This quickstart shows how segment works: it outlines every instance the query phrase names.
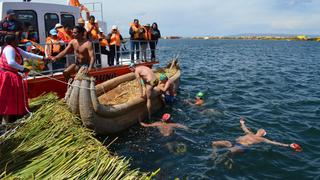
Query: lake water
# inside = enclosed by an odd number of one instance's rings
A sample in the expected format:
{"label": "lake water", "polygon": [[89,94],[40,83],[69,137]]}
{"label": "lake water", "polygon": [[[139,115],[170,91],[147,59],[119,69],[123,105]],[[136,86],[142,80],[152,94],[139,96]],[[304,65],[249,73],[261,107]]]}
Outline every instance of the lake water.
{"label": "lake water", "polygon": [[[171,56],[179,55],[182,72],[178,102],[171,107],[163,109],[153,116],[159,117],[166,112],[171,113],[174,121],[188,126],[192,131],[178,130],[170,137],[162,137],[157,128],[143,128],[137,125],[117,136],[118,138],[109,148],[117,154],[130,158],[133,168],[139,168],[143,171],[153,171],[162,168],[156,179],[235,179],[320,179],[320,173],[320,46],[320,42],[268,41],[221,40],[160,40],[159,45],[161,51],[157,54],[161,61],[160,66],[166,63]],[[288,148],[266,144],[255,145],[246,153],[228,157],[224,155],[226,150],[218,151],[218,156],[212,157],[211,140],[232,140],[244,134],[240,127],[239,117],[245,117],[247,126],[254,132],[260,128],[264,128],[267,132],[266,138],[285,143],[296,142],[302,146],[303,152],[297,153]],[[187,106],[183,101],[187,99],[193,99],[198,90],[204,92],[206,104],[202,107]]]}

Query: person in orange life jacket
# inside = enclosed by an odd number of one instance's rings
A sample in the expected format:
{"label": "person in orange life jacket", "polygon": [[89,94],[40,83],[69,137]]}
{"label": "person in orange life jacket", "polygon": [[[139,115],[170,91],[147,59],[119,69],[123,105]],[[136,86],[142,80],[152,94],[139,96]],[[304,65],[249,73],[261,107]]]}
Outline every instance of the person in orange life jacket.
{"label": "person in orange life jacket", "polygon": [[168,113],[164,113],[161,119],[162,120],[152,123],[148,124],[144,123],[141,121],[141,117],[139,115],[139,119],[138,119],[141,126],[146,127],[157,127],[162,135],[165,136],[170,136],[173,132],[174,128],[178,128],[188,130],[189,128],[181,124],[172,122],[171,117],[172,116]]}
{"label": "person in orange life jacket", "polygon": [[120,49],[122,39],[123,40],[122,36],[119,31],[117,26],[115,25],[113,25],[111,29],[111,32],[108,34],[107,39],[109,43],[110,53],[110,59],[108,59],[109,66],[113,66],[114,65],[114,61],[116,58],[116,65],[119,65]]}
{"label": "person in orange life jacket", "polygon": [[89,21],[86,25],[86,29],[89,34],[89,37],[92,41],[100,39],[99,38],[99,27],[97,21],[96,21],[94,16],[90,16]]}
{"label": "person in orange life jacket", "polygon": [[60,53],[62,49],[61,45],[57,36],[57,31],[55,29],[51,29],[49,33],[49,37],[46,38],[46,40],[45,53],[46,57],[55,56]]}
{"label": "person in orange life jacket", "polygon": [[68,81],[72,74],[76,73],[82,66],[84,69],[84,73],[86,74],[90,71],[92,70],[94,63],[94,54],[93,49],[92,42],[85,38],[84,35],[85,30],[84,28],[79,26],[75,26],[72,31],[74,39],[72,40],[64,50],[57,55],[53,57],[52,58],[53,61],[56,61],[63,57],[68,53],[72,52],[74,53],[76,57],[76,61],[75,63],[70,65],[65,69],[63,73],[66,80]]}
{"label": "person in orange life jacket", "polygon": [[28,90],[26,85],[23,81],[22,77],[17,72],[27,72],[30,70],[19,64],[22,64],[24,58],[42,59],[44,62],[51,59],[31,53],[27,52],[18,47],[19,37],[15,35],[6,35],[4,39],[5,41],[5,46],[1,49],[0,68],[0,116],[2,116],[2,123],[8,123],[10,116],[23,115],[27,113],[28,105],[28,101],[27,94]]}
{"label": "person in orange life jacket", "polygon": [[69,43],[72,39],[72,38],[67,32],[63,25],[59,23],[58,22],[55,26],[55,30],[56,29],[58,33],[57,35],[59,39],[60,40],[66,43]]}
{"label": "person in orange life jacket", "polygon": [[109,59],[110,54],[109,49],[108,51],[109,47],[109,42],[108,42],[106,37],[102,29],[100,27],[99,30],[99,40],[101,49],[101,53],[109,56],[108,57]]}
{"label": "person in orange life jacket", "polygon": [[155,61],[155,51],[158,41],[158,40],[161,36],[160,29],[159,31],[157,23],[154,22],[151,27],[151,39],[149,43],[149,44],[151,51],[151,60],[154,61]]}
{"label": "person in orange life jacket", "polygon": [[90,13],[86,6],[85,6],[78,1],[80,0],[68,0],[68,5],[72,6],[79,7],[80,11],[80,16],[82,19],[82,11],[83,11],[85,12],[87,17],[85,18],[89,19],[90,15]]}
{"label": "person in orange life jacket", "polygon": [[19,36],[22,31],[23,30],[22,25],[16,18],[16,14],[15,14],[14,10],[10,9],[6,12],[6,16],[0,22],[0,45],[3,45],[4,43],[4,41],[5,35],[14,34],[18,35]]}
{"label": "person in orange life jacket", "polygon": [[144,32],[144,28],[139,24],[139,20],[135,18],[133,23],[130,23],[130,27],[129,31],[131,43],[131,62],[134,63],[134,55],[136,52],[136,58],[139,59],[140,51],[140,41],[143,40]]}
{"label": "person in orange life jacket", "polygon": [[141,44],[141,51],[142,57],[142,61],[146,62],[147,60],[147,54],[146,50],[149,42],[151,39],[151,33],[150,24],[145,24],[147,25],[143,26],[144,30],[144,34],[143,39],[140,44]]}

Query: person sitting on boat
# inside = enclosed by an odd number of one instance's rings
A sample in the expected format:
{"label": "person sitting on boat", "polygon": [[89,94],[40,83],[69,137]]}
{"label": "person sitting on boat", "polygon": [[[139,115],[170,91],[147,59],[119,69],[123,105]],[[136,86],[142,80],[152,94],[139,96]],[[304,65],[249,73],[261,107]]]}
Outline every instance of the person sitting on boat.
{"label": "person sitting on boat", "polygon": [[161,73],[159,78],[160,82],[159,83],[159,87],[163,94],[162,95],[163,100],[167,105],[171,105],[176,101],[176,97],[175,86],[173,82],[167,77],[165,73]]}
{"label": "person sitting on boat", "polygon": [[141,121],[141,117],[139,117],[139,122],[141,126],[146,127],[157,127],[162,135],[165,136],[170,136],[173,132],[174,128],[178,128],[188,130],[189,128],[181,124],[177,123],[173,123],[171,120],[171,115],[168,113],[164,113],[160,121],[149,124],[144,123]]}
{"label": "person sitting on boat", "polygon": [[245,124],[245,120],[242,118],[240,118],[240,124],[242,129],[245,133],[246,135],[238,137],[236,140],[235,144],[233,144],[229,141],[224,141],[226,140],[220,141],[212,141],[212,144],[213,152],[216,153],[217,148],[222,147],[227,147],[231,154],[233,154],[243,152],[249,148],[249,146],[256,144],[262,143],[266,143],[280,146],[289,147],[293,148],[296,151],[302,151],[302,149],[299,145],[294,143],[290,144],[279,143],[279,142],[269,140],[269,139],[262,137],[266,135],[266,131],[263,129],[259,129],[255,134],[248,129]]}
{"label": "person sitting on boat", "polygon": [[85,29],[84,28],[79,26],[75,26],[72,31],[74,39],[70,42],[66,48],[56,56],[52,57],[52,60],[56,61],[57,60],[63,57],[68,53],[72,52],[73,51],[76,57],[76,61],[75,64],[71,64],[63,73],[67,81],[70,79],[71,75],[77,72],[80,68],[81,67],[85,67],[84,69],[84,73],[88,73],[93,68],[94,62],[94,55],[92,43],[87,39],[84,36]]}
{"label": "person sitting on boat", "polygon": [[[152,111],[151,102],[152,97],[151,97],[153,90],[154,87],[158,85],[158,79],[150,68],[145,66],[137,66],[133,63],[132,62],[129,66],[130,70],[134,72],[139,85],[141,96],[141,98],[147,98],[147,105],[148,115],[149,119],[150,119]],[[146,90],[144,92],[142,86],[143,84],[146,88]]]}
{"label": "person sitting on boat", "polygon": [[139,20],[135,18],[133,23],[130,23],[130,27],[129,31],[131,43],[131,62],[134,63],[134,55],[136,52],[136,57],[137,61],[139,59],[140,51],[140,41],[143,39],[144,35],[144,28],[139,24]]}
{"label": "person sitting on boat", "polygon": [[116,65],[119,65],[120,51],[121,41],[123,40],[122,36],[119,31],[117,26],[115,25],[113,25],[111,29],[111,31],[107,36],[107,40],[109,41],[110,55],[110,60],[108,57],[109,66],[113,66],[114,64],[114,60],[116,60]]}
{"label": "person sitting on boat", "polygon": [[6,13],[6,14],[5,18],[0,21],[0,45],[3,45],[4,43],[4,39],[6,35],[13,34],[19,35],[23,30],[22,24],[16,19],[16,15],[14,11],[15,10],[9,9]]}
{"label": "person sitting on boat", "polygon": [[0,116],[2,116],[2,123],[8,123],[10,116],[23,115],[27,113],[28,109],[27,86],[23,81],[22,76],[17,73],[20,72],[28,72],[30,70],[21,65],[23,61],[22,57],[23,58],[34,59],[41,59],[44,61],[51,60],[48,58],[24,51],[18,47],[19,40],[18,36],[12,34],[10,35],[6,35],[4,39],[5,41],[5,47],[1,50],[0,67]]}
{"label": "person sitting on boat", "polygon": [[56,29],[58,33],[57,35],[59,39],[60,40],[66,43],[69,43],[72,39],[72,37],[68,34],[67,29],[68,28],[65,28],[62,24],[58,23],[55,25],[55,29]]}

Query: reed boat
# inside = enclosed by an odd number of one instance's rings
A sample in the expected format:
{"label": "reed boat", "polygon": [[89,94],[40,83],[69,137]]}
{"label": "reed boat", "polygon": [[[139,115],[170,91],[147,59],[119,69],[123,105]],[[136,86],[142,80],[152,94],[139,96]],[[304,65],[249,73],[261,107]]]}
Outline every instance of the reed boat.
{"label": "reed boat", "polygon": [[[134,73],[128,73],[96,85],[93,77],[84,76],[80,77],[77,76],[70,87],[69,87],[65,97],[66,102],[73,113],[78,114],[81,118],[84,125],[99,134],[113,134],[124,130],[137,123],[139,118],[144,118],[147,114],[146,99],[140,97],[139,86]],[[156,75],[159,79],[160,72],[165,72],[168,77],[172,80],[175,85],[175,90],[178,90],[181,72],[176,59],[175,59],[165,67],[154,71]],[[153,113],[159,110],[164,105],[161,99],[161,93],[159,87],[155,87],[152,97],[152,111]]]}

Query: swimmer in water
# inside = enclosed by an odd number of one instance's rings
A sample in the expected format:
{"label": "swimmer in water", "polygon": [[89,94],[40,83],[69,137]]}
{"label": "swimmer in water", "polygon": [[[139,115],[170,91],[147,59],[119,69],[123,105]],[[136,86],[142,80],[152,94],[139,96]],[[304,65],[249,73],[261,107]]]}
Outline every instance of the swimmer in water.
{"label": "swimmer in water", "polygon": [[212,147],[215,154],[216,149],[220,147],[227,147],[231,153],[232,154],[243,152],[249,148],[249,146],[256,144],[262,143],[266,143],[280,146],[289,147],[293,149],[298,152],[302,151],[302,149],[299,145],[295,143],[289,144],[280,143],[275,141],[272,141],[263,137],[266,135],[266,131],[263,129],[259,129],[255,134],[248,129],[245,124],[245,120],[242,118],[240,118],[240,124],[243,131],[244,131],[246,135],[238,137],[236,140],[235,144],[233,144],[229,141],[224,141],[226,140],[220,141],[212,141]]}
{"label": "swimmer in water", "polygon": [[204,105],[204,93],[202,92],[198,92],[195,97],[195,101],[193,102],[189,101],[191,100],[186,100],[185,102],[191,105],[195,105],[200,106]]}
{"label": "swimmer in water", "polygon": [[148,124],[141,122],[141,119],[139,118],[140,125],[144,127],[157,127],[162,135],[165,136],[170,136],[173,132],[174,128],[178,128],[188,130],[189,128],[181,124],[177,123],[173,123],[170,119],[171,119],[171,115],[168,113],[164,113],[160,121],[149,124]]}

